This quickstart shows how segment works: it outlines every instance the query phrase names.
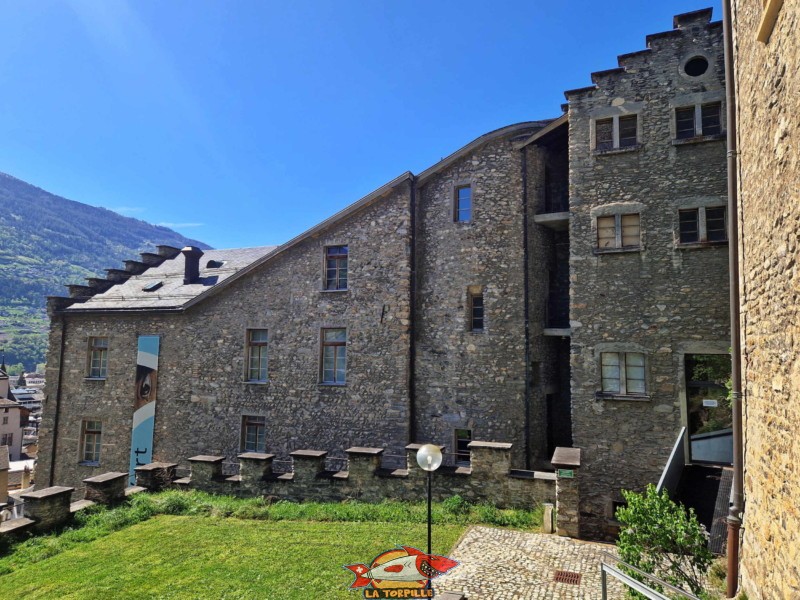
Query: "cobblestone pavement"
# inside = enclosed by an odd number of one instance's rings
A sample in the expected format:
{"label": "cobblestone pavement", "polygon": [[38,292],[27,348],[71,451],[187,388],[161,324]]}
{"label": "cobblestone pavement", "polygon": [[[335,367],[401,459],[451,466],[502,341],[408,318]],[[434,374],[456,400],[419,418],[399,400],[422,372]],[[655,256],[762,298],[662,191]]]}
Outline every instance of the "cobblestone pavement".
{"label": "cobblestone pavement", "polygon": [[[601,575],[599,566],[603,551],[614,552],[613,545],[574,540],[553,535],[528,533],[484,527],[471,527],[458,543],[451,556],[462,563],[450,573],[436,580],[435,589],[462,592],[471,600],[561,599],[576,600],[601,600]],[[553,579],[556,570],[581,573],[581,584],[556,583]],[[613,578],[608,577],[608,600],[624,600],[626,596],[622,585]]]}

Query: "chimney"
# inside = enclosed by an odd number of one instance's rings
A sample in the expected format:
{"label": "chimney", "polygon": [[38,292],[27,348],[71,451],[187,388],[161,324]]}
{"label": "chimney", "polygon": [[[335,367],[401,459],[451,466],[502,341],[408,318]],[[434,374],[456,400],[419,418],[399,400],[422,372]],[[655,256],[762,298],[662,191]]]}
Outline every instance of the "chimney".
{"label": "chimney", "polygon": [[197,283],[199,278],[199,267],[200,259],[204,254],[202,250],[193,246],[186,246],[181,251],[185,258],[184,285],[188,284]]}

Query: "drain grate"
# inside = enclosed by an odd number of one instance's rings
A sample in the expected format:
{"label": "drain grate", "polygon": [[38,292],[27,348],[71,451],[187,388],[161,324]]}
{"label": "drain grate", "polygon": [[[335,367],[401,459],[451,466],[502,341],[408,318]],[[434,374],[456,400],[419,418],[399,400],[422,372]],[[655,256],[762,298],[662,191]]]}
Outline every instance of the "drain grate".
{"label": "drain grate", "polygon": [[574,572],[558,570],[559,571],[555,571],[554,577],[554,581],[560,583],[566,583],[575,585],[579,585],[581,580],[581,574]]}

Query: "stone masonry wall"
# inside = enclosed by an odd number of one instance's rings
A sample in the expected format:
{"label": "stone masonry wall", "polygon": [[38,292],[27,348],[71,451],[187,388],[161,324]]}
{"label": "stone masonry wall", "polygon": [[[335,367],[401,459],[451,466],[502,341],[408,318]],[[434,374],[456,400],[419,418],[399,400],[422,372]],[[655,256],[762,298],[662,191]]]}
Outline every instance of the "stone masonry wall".
{"label": "stone masonry wall", "polygon": [[[517,466],[525,465],[525,374],[524,279],[521,152],[513,148],[511,140],[506,137],[491,141],[421,184],[418,197],[418,300],[416,322],[416,386],[418,439],[453,447],[455,429],[471,429],[473,439],[490,439],[514,443],[512,462]],[[472,219],[468,222],[454,222],[453,207],[455,185],[472,185]],[[483,293],[485,312],[485,331],[473,332],[468,319],[469,291],[472,286]],[[538,410],[532,409],[530,445],[532,454],[536,455],[544,435],[544,422]],[[531,283],[533,295],[541,289],[539,281]]]}
{"label": "stone masonry wall", "polygon": [[[202,452],[233,458],[241,451],[241,428],[243,415],[265,416],[267,445],[286,457],[294,449],[311,446],[334,451],[342,445],[381,444],[400,455],[409,438],[408,385],[409,285],[409,190],[407,184],[326,232],[302,243],[183,314],[68,315],[54,481],[77,486],[82,479],[110,470],[128,471],[138,334],[161,335],[161,342],[153,460],[183,460]],[[320,328],[347,327],[347,385],[320,385]],[[46,486],[49,477],[57,385],[60,325],[55,319],[51,335],[39,476]],[[263,327],[269,331],[269,383],[246,383],[246,329]],[[349,275],[347,291],[322,291],[324,246],[349,245]],[[79,465],[81,420],[101,419],[103,427],[100,465]],[[108,373],[106,380],[86,380],[87,345],[89,336],[109,336]]]}
{"label": "stone masonry wall", "polygon": [[[729,345],[728,308],[727,245],[678,245],[678,208],[726,205],[724,136],[697,138],[688,143],[674,143],[674,108],[724,99],[722,32],[721,23],[709,23],[710,11],[684,14],[673,31],[648,36],[648,50],[619,57],[620,68],[593,74],[594,87],[569,92],[570,193],[571,373],[573,444],[583,450],[581,489],[581,535],[602,538],[611,531],[612,501],[622,501],[620,489],[641,490],[648,482],[656,483],[681,426],[685,424],[684,353],[725,353]],[[599,399],[601,352],[636,352],[646,354],[646,398],[621,397]],[[597,217],[638,212],[641,220],[641,247],[600,253],[597,249]],[[638,114],[637,146],[617,150],[595,151],[594,119]],[[688,77],[681,68],[688,59],[699,55],[708,58],[709,70],[700,77]]]}
{"label": "stone masonry wall", "polygon": [[765,7],[760,0],[734,0],[735,58],[738,121],[741,264],[740,282],[743,336],[743,374],[745,445],[745,499],[744,534],[741,552],[743,586],[750,599],[800,598],[800,445],[797,440],[800,432],[800,356],[797,349],[800,338],[800,239],[800,83],[798,31],[800,24],[800,1],[784,1],[768,43],[756,41],[756,33]]}

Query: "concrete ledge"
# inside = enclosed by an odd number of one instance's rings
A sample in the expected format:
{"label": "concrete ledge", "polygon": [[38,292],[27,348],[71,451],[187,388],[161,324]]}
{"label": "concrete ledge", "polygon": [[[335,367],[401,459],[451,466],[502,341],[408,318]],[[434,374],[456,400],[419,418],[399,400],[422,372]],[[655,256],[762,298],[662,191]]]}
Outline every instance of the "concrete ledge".
{"label": "concrete ledge", "polygon": [[360,447],[352,447],[345,450],[348,454],[357,455],[366,455],[373,456],[380,455],[384,452],[384,448]]}
{"label": "concrete ledge", "polygon": [[567,468],[565,469],[578,468],[581,466],[581,453],[580,448],[573,448],[557,447],[551,460],[552,465],[556,468]]}
{"label": "concrete ledge", "polygon": [[31,518],[23,517],[0,523],[0,535],[12,535],[21,533],[33,526],[35,522]]}
{"label": "concrete ledge", "polygon": [[496,442],[476,441],[471,441],[468,445],[469,449],[483,448],[492,449],[505,450],[509,450],[513,447],[511,443]]}
{"label": "concrete ledge", "polygon": [[308,458],[319,459],[327,456],[327,451],[307,450],[296,450],[290,453],[291,458],[302,458],[300,459]]}
{"label": "concrete ledge", "polygon": [[266,461],[274,459],[275,454],[270,454],[251,452],[247,452],[238,455],[238,458],[247,460],[256,461]]}
{"label": "concrete ledge", "polygon": [[186,459],[190,462],[195,463],[208,463],[212,464],[221,463],[225,460],[223,456],[204,455],[199,455]]}
{"label": "concrete ledge", "polygon": [[145,492],[146,488],[139,486],[128,486],[125,490],[125,496],[128,497],[138,493]]}
{"label": "concrete ledge", "polygon": [[80,511],[95,505],[98,504],[92,500],[85,499],[70,503],[69,509],[71,514],[74,514]]}

